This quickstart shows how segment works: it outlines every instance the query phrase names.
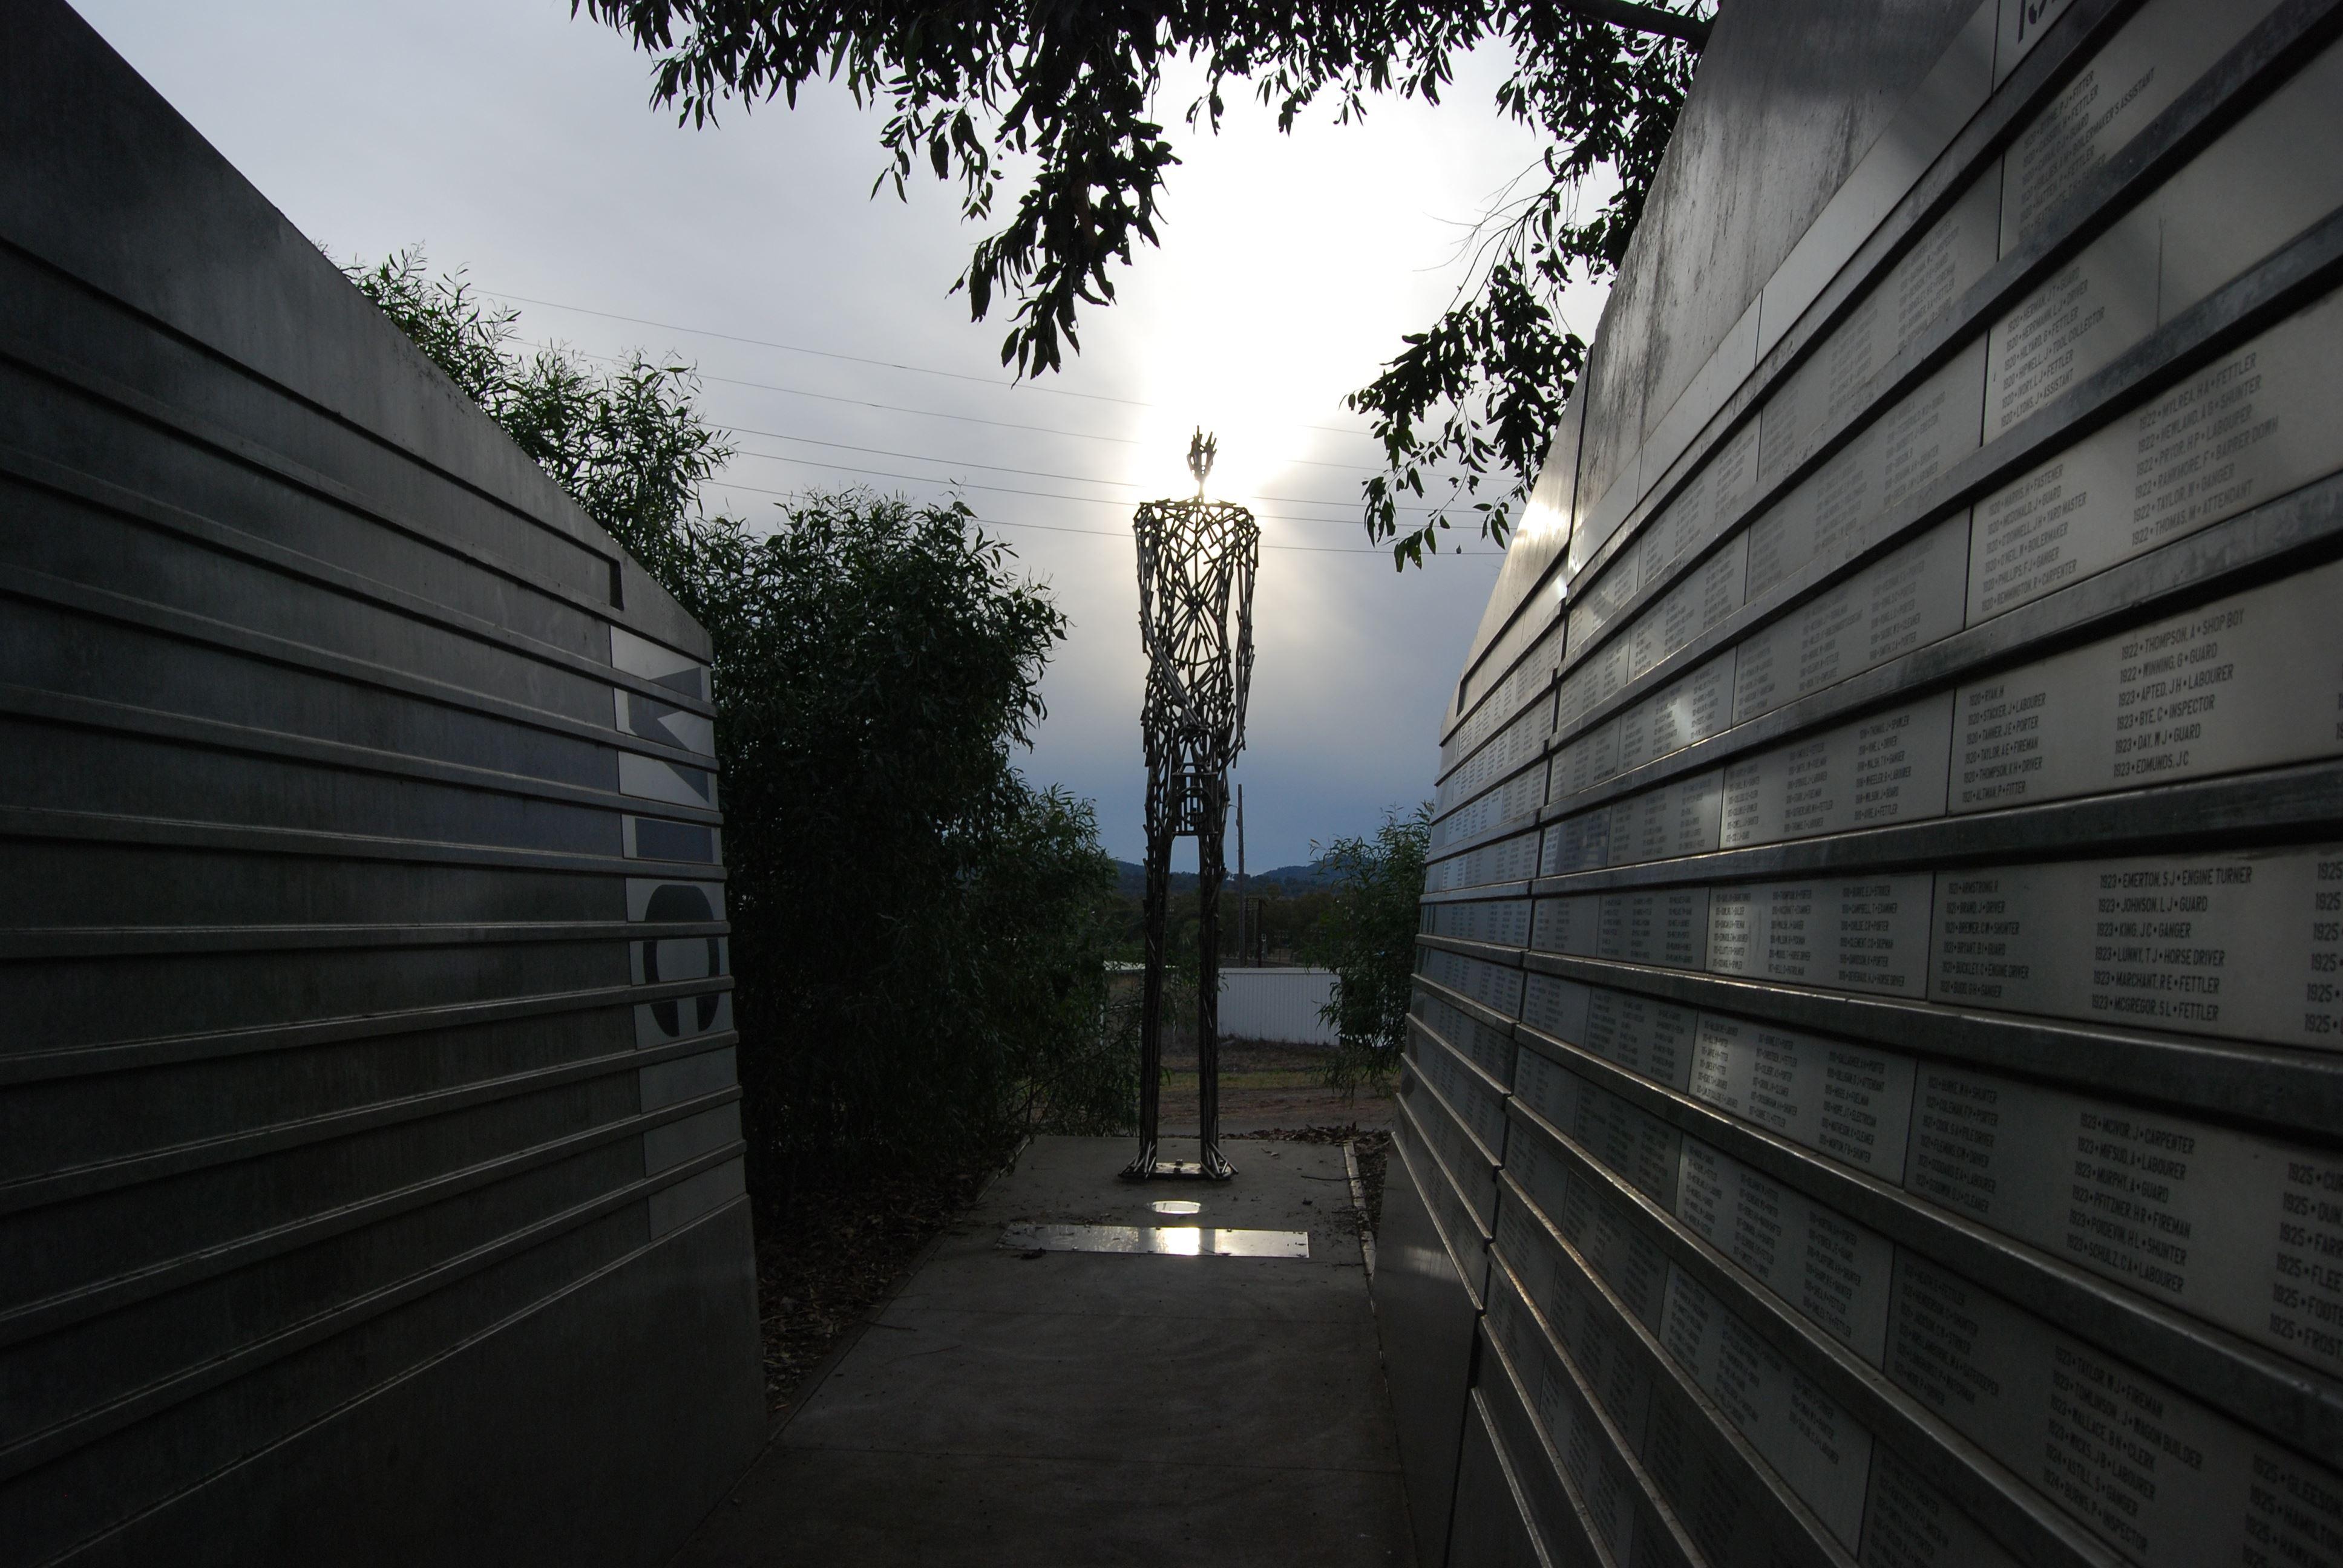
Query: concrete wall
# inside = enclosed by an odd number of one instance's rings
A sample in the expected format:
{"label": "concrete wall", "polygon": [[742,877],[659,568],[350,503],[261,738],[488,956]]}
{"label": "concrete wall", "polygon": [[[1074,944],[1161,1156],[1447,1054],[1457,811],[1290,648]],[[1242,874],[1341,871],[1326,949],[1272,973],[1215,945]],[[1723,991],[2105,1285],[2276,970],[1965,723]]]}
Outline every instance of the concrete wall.
{"label": "concrete wall", "polygon": [[0,865],[14,893],[0,931],[0,1562],[21,1563],[652,1563],[662,1559],[751,1456],[764,1432],[753,1275],[741,1171],[705,635],[62,4],[25,0],[0,54]]}
{"label": "concrete wall", "polygon": [[2062,1564],[2337,1562],[2343,1535],[2343,9],[2332,1],[1742,0],[1725,12],[1537,497],[1537,528],[1511,552],[1447,720],[1388,1216],[1408,1260],[1377,1282],[1424,1560],[1622,1563]]}

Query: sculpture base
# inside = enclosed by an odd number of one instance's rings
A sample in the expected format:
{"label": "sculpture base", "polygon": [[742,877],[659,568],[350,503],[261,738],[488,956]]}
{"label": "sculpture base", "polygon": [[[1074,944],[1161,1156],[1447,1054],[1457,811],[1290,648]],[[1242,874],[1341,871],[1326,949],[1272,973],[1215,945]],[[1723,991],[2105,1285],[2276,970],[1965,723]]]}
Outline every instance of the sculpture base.
{"label": "sculpture base", "polygon": [[1156,1159],[1151,1147],[1121,1171],[1121,1180],[1137,1181],[1154,1180],[1183,1180],[1225,1181],[1236,1175],[1235,1168],[1214,1148],[1208,1148],[1200,1161],[1172,1161]]}

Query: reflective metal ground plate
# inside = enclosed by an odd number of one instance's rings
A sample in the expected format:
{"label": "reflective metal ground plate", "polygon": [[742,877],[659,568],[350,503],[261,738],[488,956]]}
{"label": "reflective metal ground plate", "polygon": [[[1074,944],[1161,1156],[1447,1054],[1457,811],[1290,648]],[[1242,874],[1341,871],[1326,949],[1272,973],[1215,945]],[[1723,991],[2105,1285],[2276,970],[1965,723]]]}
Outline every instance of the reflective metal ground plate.
{"label": "reflective metal ground plate", "polygon": [[1005,1227],[999,1244],[1004,1250],[1202,1256],[1227,1256],[1307,1260],[1311,1254],[1307,1231],[1221,1228],[1205,1226],[1139,1226],[1107,1224],[1019,1222]]}

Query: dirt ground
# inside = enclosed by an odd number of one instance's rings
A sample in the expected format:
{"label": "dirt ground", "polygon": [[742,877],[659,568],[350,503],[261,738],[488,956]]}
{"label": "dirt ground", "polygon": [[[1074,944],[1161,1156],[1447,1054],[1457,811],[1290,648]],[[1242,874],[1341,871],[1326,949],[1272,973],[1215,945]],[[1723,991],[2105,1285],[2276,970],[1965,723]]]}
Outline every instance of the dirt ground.
{"label": "dirt ground", "polygon": [[[1354,1127],[1363,1131],[1388,1128],[1393,1111],[1389,1083],[1347,1096],[1323,1085],[1327,1052],[1321,1049],[1231,1040],[1222,1044],[1220,1065],[1220,1111],[1223,1132],[1230,1134],[1286,1129]],[[1183,1055],[1167,1055],[1168,1080],[1162,1091],[1161,1126],[1166,1134],[1193,1134],[1197,1127],[1196,1060],[1192,1050]]]}

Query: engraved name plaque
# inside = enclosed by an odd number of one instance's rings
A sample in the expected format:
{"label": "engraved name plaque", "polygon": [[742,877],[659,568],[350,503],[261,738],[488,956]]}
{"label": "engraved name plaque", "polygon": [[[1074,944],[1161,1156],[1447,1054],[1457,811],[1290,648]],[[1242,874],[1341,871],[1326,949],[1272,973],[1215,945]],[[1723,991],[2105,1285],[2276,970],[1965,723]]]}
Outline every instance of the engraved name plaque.
{"label": "engraved name plaque", "polygon": [[1937,878],[1933,999],[2115,1024],[2343,1050],[2343,1003],[2335,966],[2343,951],[2343,847],[2053,864],[1943,873]]}
{"label": "engraved name plaque", "polygon": [[1629,668],[1638,677],[1676,650],[1686,646],[1723,622],[1740,607],[1745,578],[1746,533],[1736,533],[1636,619],[1629,633]]}
{"label": "engraved name plaque", "polygon": [[2107,163],[2276,6],[2277,0],[2238,0],[2208,9],[2191,0],[2151,0],[2089,59],[2079,73],[2027,126],[2006,157],[2002,208],[2002,254],[2006,254],[2053,215],[2058,204]]}
{"label": "engraved name plaque", "polygon": [[1688,1087],[1699,1022],[1697,1011],[1637,993],[1594,987],[1588,1000],[1583,1046],[1591,1052],[1633,1072],[1678,1090]]}
{"label": "engraved name plaque", "polygon": [[2309,759],[2343,750],[2343,562],[2316,569],[1972,685],[1959,693],[1960,762],[1955,809],[1967,810]]}
{"label": "engraved name plaque", "polygon": [[1932,889],[1929,873],[1851,880],[1730,886],[1710,890],[1708,966],[1713,972],[1862,991],[1917,996],[1924,991]]}
{"label": "engraved name plaque", "polygon": [[1685,1225],[1733,1260],[1798,1312],[1875,1366],[1881,1364],[1886,1332],[1894,1254],[1893,1244],[1865,1226],[1743,1164],[1696,1139],[1684,1140],[1675,1211]]}
{"label": "engraved name plaque", "polygon": [[1870,533],[1871,526],[1977,447],[1986,358],[1983,341],[1973,344],[1874,422],[1750,528],[1746,597],[1754,600],[1817,560],[1841,560]]}
{"label": "engraved name plaque", "polygon": [[1674,1203],[1682,1136],[1670,1126],[1533,1050],[1525,1053],[1519,1066],[1515,1093],[1522,1103],[1586,1150],[1592,1157],[1664,1206]]}
{"label": "engraved name plaque", "polygon": [[1858,1538],[1872,1448],[1872,1434],[1713,1295],[1679,1269],[1671,1267],[1661,1338],[1668,1352],[1838,1540],[1852,1549]]}
{"label": "engraved name plaque", "polygon": [[1915,1066],[1906,1056],[1713,1013],[1703,1013],[1695,1049],[1689,1091],[1698,1100],[1764,1127],[1805,1147],[1889,1181],[1901,1181],[1911,1114]]}
{"label": "engraved name plaque", "polygon": [[1735,666],[1735,720],[1742,722],[1959,630],[1960,588],[1969,550],[1967,514],[1963,512],[1741,644]]}
{"label": "engraved name plaque", "polygon": [[1715,769],[1684,778],[1621,801],[1610,809],[1610,831],[1607,837],[1608,864],[1635,864],[1715,850],[1719,846],[1723,777]]}
{"label": "engraved name plaque", "polygon": [[1732,720],[1735,655],[1729,648],[1672,685],[1624,710],[1620,716],[1617,767],[1623,772],[1671,754],[1722,730]]}
{"label": "engraved name plaque", "polygon": [[2332,296],[2227,356],[1977,504],[1967,613],[1971,625],[2216,522],[2332,471],[2343,458],[2343,426],[2328,408],[2328,377],[2343,347],[2343,298]]}
{"label": "engraved name plaque", "polygon": [[2343,1370],[2343,1159],[2166,1113],[2098,1101],[1979,1073],[1924,1064],[1919,1072],[1907,1190],[2112,1280],[2334,1372]]}
{"label": "engraved name plaque", "polygon": [[1997,255],[1998,182],[1989,176],[1976,180],[1765,405],[1762,422],[1762,479],[1773,484],[1812,457],[1821,440],[1863,407],[1874,376],[1993,266]]}
{"label": "engraved name plaque", "polygon": [[1763,751],[1731,764],[1724,778],[1721,844],[1729,849],[1944,815],[1953,699],[1945,694],[1857,720],[1787,747]]}
{"label": "engraved name plaque", "polygon": [[1900,1256],[1888,1358],[1888,1374],[1952,1425],[2039,1487],[2052,1501],[2129,1558],[2153,1568],[2195,1568],[2217,1562],[2320,1563],[2334,1561],[2334,1543],[2343,1533],[2343,1478],[2276,1446],[2147,1375],[1907,1251]]}

